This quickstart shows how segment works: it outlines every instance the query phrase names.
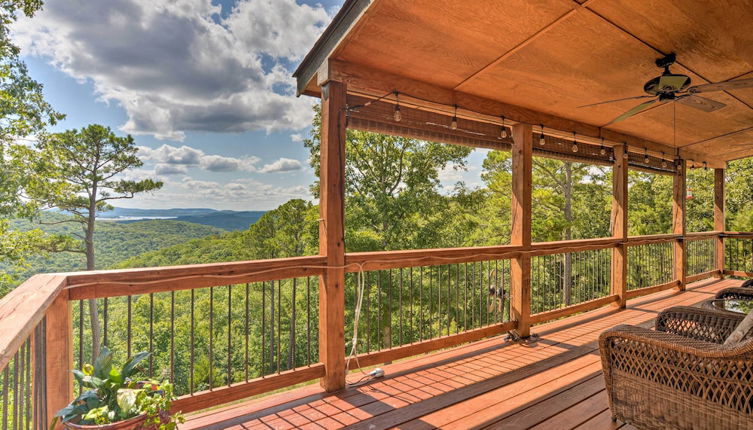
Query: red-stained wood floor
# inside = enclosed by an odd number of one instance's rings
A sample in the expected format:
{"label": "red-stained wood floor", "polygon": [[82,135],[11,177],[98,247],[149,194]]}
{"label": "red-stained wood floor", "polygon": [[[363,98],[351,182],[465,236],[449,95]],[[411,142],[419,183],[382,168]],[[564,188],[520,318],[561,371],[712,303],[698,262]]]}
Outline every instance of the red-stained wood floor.
{"label": "red-stained wood floor", "polygon": [[[620,311],[609,307],[534,327],[533,332],[539,335],[538,341],[527,345],[508,343],[501,336],[385,366],[386,377],[368,384],[331,394],[323,393],[317,384],[207,412],[193,414],[181,429],[332,429],[344,427],[356,429],[381,429],[386,428],[419,429],[439,428],[448,429],[485,428],[522,429],[632,429],[629,425],[611,422],[603,379],[597,342],[600,332],[619,324],[651,326],[658,312],[671,306],[696,304],[711,297],[720,289],[740,284],[735,280],[706,280],[689,285],[686,292],[666,291],[628,301],[628,308]],[[351,374],[349,379],[357,379],[360,374]]]}

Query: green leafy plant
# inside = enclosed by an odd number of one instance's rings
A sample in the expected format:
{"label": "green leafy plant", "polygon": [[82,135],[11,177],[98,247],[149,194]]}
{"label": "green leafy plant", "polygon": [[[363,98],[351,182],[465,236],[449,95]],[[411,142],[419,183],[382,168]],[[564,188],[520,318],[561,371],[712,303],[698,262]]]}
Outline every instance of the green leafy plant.
{"label": "green leafy plant", "polygon": [[82,370],[73,370],[73,374],[82,387],[88,389],[66,407],[57,412],[53,428],[57,420],[84,425],[106,425],[143,415],[147,416],[142,428],[153,428],[163,430],[172,430],[185,420],[181,413],[170,414],[172,403],[175,397],[172,384],[168,382],[148,381],[140,381],[136,377],[140,370],[138,365],[149,356],[149,352],[141,352],[132,357],[120,368],[114,367],[112,353],[107,347],[103,347],[100,354],[93,364],[85,364]]}

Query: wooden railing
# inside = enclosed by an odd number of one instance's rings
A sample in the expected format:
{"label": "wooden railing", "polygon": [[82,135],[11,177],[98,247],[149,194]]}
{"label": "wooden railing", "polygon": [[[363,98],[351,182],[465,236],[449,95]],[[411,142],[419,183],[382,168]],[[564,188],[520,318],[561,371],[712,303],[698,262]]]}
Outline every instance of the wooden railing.
{"label": "wooden railing", "polygon": [[[0,409],[0,420],[35,423],[40,429],[75,393],[69,370],[91,360],[91,338],[86,301],[94,298],[99,304],[103,342],[122,356],[143,349],[154,353],[145,370],[154,377],[169,377],[178,383],[179,398],[175,408],[193,411],[324,377],[327,368],[320,352],[326,348],[327,339],[346,338],[339,359],[344,367],[352,347],[352,333],[357,320],[360,335],[350,370],[448,347],[517,329],[521,324],[534,325],[681,285],[673,270],[675,243],[684,244],[688,281],[723,274],[713,247],[716,240],[726,240],[727,274],[753,276],[753,234],[711,232],[682,235],[662,235],[539,243],[528,245],[357,253],[346,253],[344,266],[335,268],[346,272],[343,303],[345,322],[340,328],[320,324],[325,307],[320,305],[321,279],[330,270],[323,256],[129,270],[84,272],[34,276],[0,301]],[[530,307],[524,320],[512,313],[511,303],[514,298],[512,260],[530,259]],[[613,286],[613,250],[627,247],[627,278],[622,286]],[[362,296],[360,316],[354,314],[358,297]],[[198,338],[198,328],[209,337]],[[656,276],[644,277],[645,272],[656,272]]]}

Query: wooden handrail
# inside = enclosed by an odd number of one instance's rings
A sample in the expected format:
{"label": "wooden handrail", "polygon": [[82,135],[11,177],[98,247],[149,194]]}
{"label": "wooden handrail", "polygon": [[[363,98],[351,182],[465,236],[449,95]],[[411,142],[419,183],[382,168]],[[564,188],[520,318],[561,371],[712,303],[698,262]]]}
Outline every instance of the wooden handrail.
{"label": "wooden handrail", "polygon": [[324,256],[308,256],[276,259],[226,263],[204,264],[151,268],[82,272],[66,274],[70,300],[75,300],[144,294],[149,293],[184,290],[239,283],[256,282],[320,275],[326,268]]}
{"label": "wooden handrail", "polygon": [[44,274],[35,275],[13,290],[0,300],[0,347],[0,370],[4,369],[20,346],[29,336],[37,325],[44,317],[48,309],[59,295],[64,294],[65,276]]}
{"label": "wooden handrail", "polygon": [[686,233],[685,238],[686,241],[701,240],[706,239],[710,239],[723,234],[723,232],[719,231],[709,231],[707,232],[692,232]]}

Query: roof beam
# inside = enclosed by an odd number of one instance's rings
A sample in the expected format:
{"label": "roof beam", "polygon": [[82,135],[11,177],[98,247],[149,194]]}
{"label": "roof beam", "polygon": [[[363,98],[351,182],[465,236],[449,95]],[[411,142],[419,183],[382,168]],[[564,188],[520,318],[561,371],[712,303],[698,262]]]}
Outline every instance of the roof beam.
{"label": "roof beam", "polygon": [[341,8],[330,24],[325,30],[292,75],[297,79],[297,95],[303,94],[306,88],[322,65],[326,63],[331,54],[339,47],[341,42],[350,32],[353,27],[359,22],[361,17],[372,3],[373,0],[347,0]]}
{"label": "roof beam", "polygon": [[350,91],[379,97],[394,90],[400,92],[401,103],[409,103],[419,108],[446,113],[449,106],[457,105],[483,116],[488,116],[498,118],[503,115],[513,123],[542,124],[547,129],[558,130],[568,134],[575,132],[580,137],[589,137],[595,139],[602,137],[611,142],[626,143],[631,152],[643,153],[645,149],[654,154],[674,154],[678,151],[681,158],[707,163],[708,167],[717,168],[724,168],[725,164],[723,160],[709,157],[703,154],[670,146],[588,124],[464,93],[350,63],[333,60],[329,60],[326,73],[327,79],[346,82]]}

